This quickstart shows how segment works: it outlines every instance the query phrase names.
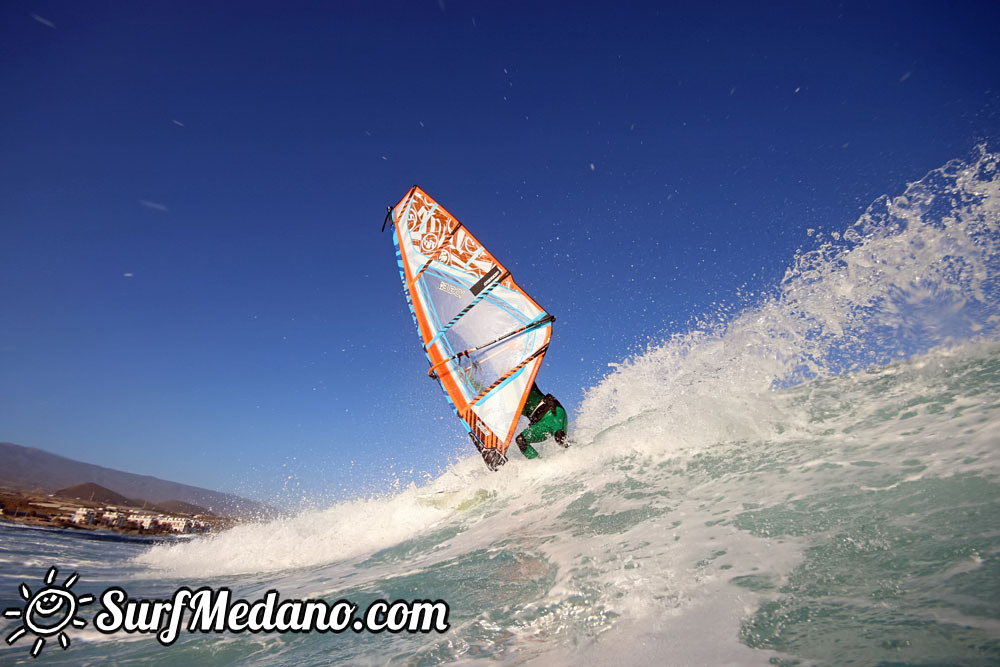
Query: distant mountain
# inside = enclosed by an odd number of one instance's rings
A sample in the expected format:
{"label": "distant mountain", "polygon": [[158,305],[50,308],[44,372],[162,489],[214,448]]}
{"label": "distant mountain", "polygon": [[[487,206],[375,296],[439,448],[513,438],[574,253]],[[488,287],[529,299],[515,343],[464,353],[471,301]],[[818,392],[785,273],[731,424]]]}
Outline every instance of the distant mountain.
{"label": "distant mountain", "polygon": [[167,500],[169,501],[158,502],[155,506],[157,509],[166,513],[194,515],[209,513],[206,509],[196,505],[176,500]]}
{"label": "distant mountain", "polygon": [[88,482],[55,491],[54,495],[66,498],[73,498],[108,505],[124,507],[130,507],[170,514],[185,514],[192,515],[209,513],[206,509],[194,504],[176,500],[169,500],[155,503],[139,498],[128,498],[97,484]]}
{"label": "distant mountain", "polygon": [[81,462],[37,449],[6,443],[0,443],[0,485],[30,491],[53,493],[57,490],[88,483],[93,483],[125,498],[142,498],[154,503],[177,501],[198,506],[219,515],[246,518],[272,515],[275,511],[260,503],[233,495],[168,481],[146,475],[139,475]]}
{"label": "distant mountain", "polygon": [[[74,498],[84,500],[90,500],[94,502],[107,505],[126,506],[135,506],[135,502],[111,490],[92,482],[88,482],[55,491],[55,495],[67,498]],[[141,501],[139,503],[141,507]]]}

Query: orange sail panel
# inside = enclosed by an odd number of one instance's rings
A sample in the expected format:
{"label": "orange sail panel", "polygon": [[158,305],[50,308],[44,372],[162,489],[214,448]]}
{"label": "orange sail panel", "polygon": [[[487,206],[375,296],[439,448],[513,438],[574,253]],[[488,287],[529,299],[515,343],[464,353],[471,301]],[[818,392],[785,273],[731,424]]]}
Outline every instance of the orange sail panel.
{"label": "orange sail panel", "polygon": [[494,449],[505,456],[522,410],[551,338],[552,318],[516,283],[507,269],[453,216],[419,187],[414,186],[391,211],[395,228],[393,236],[401,279],[430,366],[429,375],[436,377],[479,450]]}

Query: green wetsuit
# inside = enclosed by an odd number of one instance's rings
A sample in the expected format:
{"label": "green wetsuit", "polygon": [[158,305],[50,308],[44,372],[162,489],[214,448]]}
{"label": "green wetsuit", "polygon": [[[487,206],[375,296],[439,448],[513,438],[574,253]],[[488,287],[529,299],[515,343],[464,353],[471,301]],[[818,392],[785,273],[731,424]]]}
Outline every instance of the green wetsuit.
{"label": "green wetsuit", "polygon": [[531,459],[540,456],[530,444],[541,442],[550,436],[554,436],[558,444],[564,447],[568,447],[566,441],[567,417],[565,410],[552,395],[543,395],[535,384],[533,385],[521,414],[529,419],[530,425],[517,436],[516,441],[525,457]]}

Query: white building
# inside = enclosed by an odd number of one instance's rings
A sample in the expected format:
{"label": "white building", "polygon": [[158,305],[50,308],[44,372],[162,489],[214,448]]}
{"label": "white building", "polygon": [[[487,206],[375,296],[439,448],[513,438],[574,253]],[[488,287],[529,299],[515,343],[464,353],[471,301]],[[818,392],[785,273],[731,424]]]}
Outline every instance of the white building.
{"label": "white building", "polygon": [[160,517],[159,524],[169,527],[172,531],[182,533],[190,533],[192,528],[192,523],[190,519],[178,517]]}
{"label": "white building", "polygon": [[127,518],[123,513],[115,511],[105,511],[101,519],[101,524],[113,527],[123,527],[127,519]]}
{"label": "white building", "polygon": [[92,525],[95,521],[95,513],[93,509],[80,507],[75,511],[72,518],[72,522],[79,525]]}
{"label": "white building", "polygon": [[132,521],[142,528],[148,530],[154,525],[158,523],[155,516],[148,514],[133,514],[128,517],[128,521]]}

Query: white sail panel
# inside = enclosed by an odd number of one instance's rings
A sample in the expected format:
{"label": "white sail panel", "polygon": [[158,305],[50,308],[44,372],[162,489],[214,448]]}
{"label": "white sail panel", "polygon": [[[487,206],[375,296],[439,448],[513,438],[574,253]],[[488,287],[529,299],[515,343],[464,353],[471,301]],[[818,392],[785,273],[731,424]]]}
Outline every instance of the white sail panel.
{"label": "white sail panel", "polygon": [[513,279],[508,271],[463,225],[416,185],[391,211],[395,228],[394,239],[401,278],[431,368],[429,373],[437,379],[478,447],[506,453],[521,411],[550,340],[552,319]]}

